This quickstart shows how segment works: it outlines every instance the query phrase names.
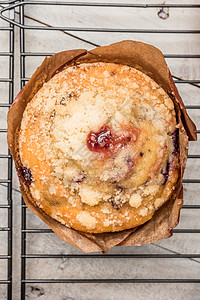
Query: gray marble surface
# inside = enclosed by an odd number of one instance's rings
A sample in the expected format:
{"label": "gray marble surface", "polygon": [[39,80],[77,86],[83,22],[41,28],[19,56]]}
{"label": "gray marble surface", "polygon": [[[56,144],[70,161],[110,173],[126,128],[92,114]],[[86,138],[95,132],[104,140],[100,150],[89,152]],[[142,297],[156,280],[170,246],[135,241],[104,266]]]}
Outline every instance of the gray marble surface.
{"label": "gray marble surface", "polygon": [[[130,259],[84,258],[78,258],[64,259],[59,258],[55,259],[27,259],[26,270],[27,279],[61,279],[65,278],[69,279],[78,278],[82,279],[115,278],[174,278],[179,279],[200,278],[200,259],[143,259],[134,258]],[[43,26],[43,24],[62,26],[125,28],[174,29],[200,29],[199,9],[168,9],[169,17],[163,20],[158,16],[159,8],[145,9],[126,8],[74,7],[52,7],[26,6],[25,13],[25,24],[30,25]],[[137,284],[26,284],[26,299],[51,300],[92,300],[150,299],[200,300],[200,284],[155,284],[149,283]],[[39,52],[52,53],[63,50],[78,48],[92,49],[94,45],[104,45],[124,39],[133,39],[150,43],[158,47],[166,54],[199,54],[200,42],[198,35],[146,34],[74,32],[48,31],[38,31],[28,30],[25,34],[25,51],[30,52]],[[154,254],[161,254],[186,253],[195,254],[200,253],[200,234],[177,233],[169,239],[160,241],[153,244],[139,247],[116,247],[111,250],[110,254],[135,254],[139,253]],[[21,196],[19,190],[19,185],[15,170],[13,170],[13,300],[20,300],[21,236]],[[46,234],[27,234],[26,249],[28,254],[81,254],[79,250],[61,240],[53,233]],[[168,58],[167,61],[174,75],[186,79],[200,79],[200,60],[187,58],[181,59]],[[200,229],[200,211],[192,209],[182,209],[180,222],[177,228]],[[199,105],[199,87],[186,84],[178,84],[178,89],[186,105]],[[200,184],[184,184],[184,203],[190,205],[200,204]],[[19,90],[19,77],[19,29],[15,30],[15,96]],[[184,178],[197,179],[199,175],[200,159],[188,159],[187,167]],[[44,57],[26,57],[26,77],[30,77],[34,70],[42,61]],[[48,228],[45,224],[27,209],[27,228]],[[0,102],[4,103],[8,101],[8,84],[0,83]],[[0,255],[7,255],[7,232],[1,232]],[[0,51],[8,51],[8,35],[0,30]],[[1,77],[8,77],[8,58],[0,57]],[[0,154],[7,154],[6,134],[0,133]],[[5,260],[0,260],[0,281],[7,278],[7,265]],[[200,154],[200,140],[196,142],[190,142],[189,154]],[[1,178],[7,179],[7,163],[6,159],[0,159],[0,168]],[[190,109],[189,113],[200,129],[200,111],[196,109]],[[7,109],[0,108],[0,128],[6,128],[6,119]],[[0,227],[7,226],[7,209],[0,209]],[[0,204],[6,204],[6,186],[0,185]],[[6,287],[0,284],[0,300],[6,299]],[[200,3],[200,1],[190,1],[190,3]],[[18,19],[17,10],[14,18]],[[5,24],[0,19],[0,26]],[[152,1],[145,1],[145,3],[152,3]],[[116,2],[111,0],[103,2]],[[155,0],[154,3],[161,3]]]}

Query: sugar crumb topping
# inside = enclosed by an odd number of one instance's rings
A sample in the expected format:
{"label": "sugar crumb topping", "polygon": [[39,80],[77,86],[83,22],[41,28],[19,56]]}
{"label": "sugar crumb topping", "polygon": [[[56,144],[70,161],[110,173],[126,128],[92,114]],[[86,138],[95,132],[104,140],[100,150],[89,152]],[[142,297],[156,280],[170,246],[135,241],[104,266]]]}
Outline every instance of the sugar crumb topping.
{"label": "sugar crumb topping", "polygon": [[[23,164],[31,169],[32,167],[27,154],[32,152],[38,159],[38,165],[34,167],[34,176],[39,174],[39,180],[47,185],[47,191],[52,195],[65,197],[69,204],[74,208],[78,205],[94,207],[106,202],[111,206],[100,210],[102,214],[107,215],[104,223],[105,227],[119,223],[112,211],[120,208],[126,203],[135,208],[138,214],[143,217],[155,208],[159,207],[165,200],[162,196],[164,171],[167,161],[172,165],[174,161],[172,135],[175,129],[176,120],[173,102],[164,91],[149,77],[134,68],[114,64],[94,63],[69,67],[57,74],[40,89],[27,106],[22,119],[19,143],[20,158]],[[110,152],[93,152],[88,148],[86,143],[89,133],[98,133],[107,124],[111,131],[110,135],[115,137],[115,144],[111,145],[100,136],[98,142],[104,144],[108,143]],[[97,220],[95,214],[83,211],[77,215],[77,220],[88,229],[95,228]],[[41,201],[43,196],[38,186],[34,186],[34,179],[31,185],[31,192],[34,198]],[[39,169],[42,161],[50,168],[50,173],[47,177],[45,171]],[[27,143],[27,128],[33,132]],[[173,172],[171,168],[166,176],[173,177]],[[123,214],[125,219],[129,220],[131,216]],[[42,159],[40,153],[41,147],[44,151]],[[152,200],[159,191],[159,198]],[[120,138],[124,143],[119,143]],[[62,219],[62,215],[56,217]]]}
{"label": "sugar crumb topping", "polygon": [[165,201],[165,199],[163,198],[157,198],[154,203],[155,207],[156,208],[160,207]]}
{"label": "sugar crumb topping", "polygon": [[144,217],[145,216],[148,214],[148,208],[146,207],[142,207],[144,208],[140,208],[138,214],[139,212],[139,215]]}
{"label": "sugar crumb topping", "polygon": [[93,189],[86,186],[84,188],[84,186],[79,188],[79,193],[82,202],[91,206],[97,205],[102,199],[103,197],[102,193],[100,193],[97,191]]}
{"label": "sugar crumb topping", "polygon": [[130,206],[137,208],[141,205],[142,201],[142,198],[139,194],[135,193],[136,194],[132,194],[129,200],[129,202]]}
{"label": "sugar crumb topping", "polygon": [[88,212],[84,211],[83,211],[79,213],[76,218],[77,218],[77,219],[80,223],[81,225],[86,227],[86,228],[90,230],[95,228],[97,222],[95,217],[92,217]]}

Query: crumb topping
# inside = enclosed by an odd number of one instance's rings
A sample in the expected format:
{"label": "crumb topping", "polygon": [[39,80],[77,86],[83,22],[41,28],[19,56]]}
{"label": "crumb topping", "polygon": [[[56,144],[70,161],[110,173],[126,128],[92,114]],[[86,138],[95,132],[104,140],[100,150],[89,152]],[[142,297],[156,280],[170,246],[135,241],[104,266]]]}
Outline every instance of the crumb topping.
{"label": "crumb topping", "polygon": [[138,208],[141,204],[142,203],[142,199],[141,195],[140,195],[136,193],[132,194],[130,198],[129,203],[132,207]]}
{"label": "crumb topping", "polygon": [[[66,68],[57,74],[42,87],[28,104],[24,112],[19,137],[19,152],[22,165],[20,170],[22,176],[30,186],[30,190],[34,198],[49,214],[53,214],[56,219],[69,226],[81,226],[82,230],[92,230],[100,225],[114,231],[117,226],[133,223],[137,225],[151,217],[154,211],[169,199],[178,177],[178,171],[179,149],[174,106],[173,102],[163,89],[159,86],[149,77],[136,69],[112,63],[91,63],[77,65]],[[58,208],[56,213],[47,206]],[[59,215],[59,209],[64,212]]]}
{"label": "crumb topping", "polygon": [[96,223],[96,219],[89,214],[88,212],[84,211],[80,212],[77,216],[77,220],[84,226],[88,229],[93,229],[95,227]]}

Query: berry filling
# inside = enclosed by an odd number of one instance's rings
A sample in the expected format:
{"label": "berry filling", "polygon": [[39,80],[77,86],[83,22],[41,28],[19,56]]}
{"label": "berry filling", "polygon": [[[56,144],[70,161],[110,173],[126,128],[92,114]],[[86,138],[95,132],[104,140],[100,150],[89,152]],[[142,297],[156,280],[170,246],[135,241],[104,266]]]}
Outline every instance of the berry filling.
{"label": "berry filling", "polygon": [[100,132],[93,132],[91,131],[88,135],[86,141],[88,149],[91,151],[102,153],[107,153],[116,150],[116,148],[124,148],[132,139],[136,141],[136,135],[130,134],[132,133],[124,132],[127,134],[122,134],[118,136],[111,132],[111,128],[107,125],[105,125],[98,131]]}
{"label": "berry filling", "polygon": [[29,168],[22,166],[21,165],[19,170],[21,174],[26,181],[29,185],[32,183],[32,177],[31,170]]}
{"label": "berry filling", "polygon": [[169,167],[170,165],[168,161],[166,165],[166,166],[161,172],[163,176],[163,180],[162,185],[165,185],[168,179],[169,173]]}
{"label": "berry filling", "polygon": [[173,133],[172,135],[172,139],[174,148],[173,154],[174,154],[179,151],[179,132],[177,128]]}

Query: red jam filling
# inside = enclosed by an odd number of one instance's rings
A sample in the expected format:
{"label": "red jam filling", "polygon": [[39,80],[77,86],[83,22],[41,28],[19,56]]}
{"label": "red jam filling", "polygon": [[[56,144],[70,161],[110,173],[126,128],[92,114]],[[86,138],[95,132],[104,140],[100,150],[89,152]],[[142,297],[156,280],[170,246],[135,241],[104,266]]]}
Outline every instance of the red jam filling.
{"label": "red jam filling", "polygon": [[88,149],[91,151],[102,153],[108,153],[112,151],[116,150],[116,148],[124,148],[133,138],[134,142],[136,139],[136,135],[134,135],[134,139],[132,133],[127,131],[123,134],[119,136],[118,136],[111,132],[111,128],[107,125],[105,125],[97,132],[93,132],[91,131],[88,135],[86,141]]}

